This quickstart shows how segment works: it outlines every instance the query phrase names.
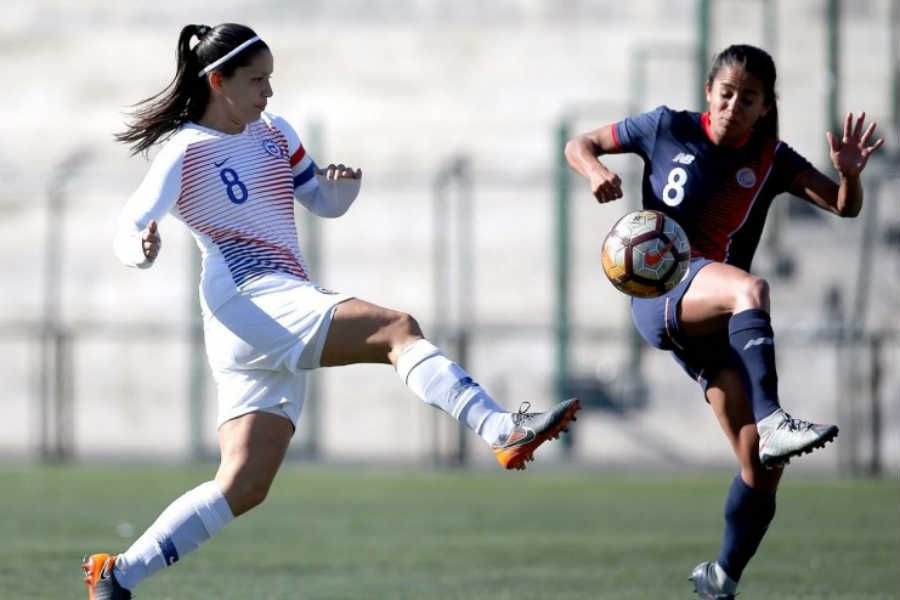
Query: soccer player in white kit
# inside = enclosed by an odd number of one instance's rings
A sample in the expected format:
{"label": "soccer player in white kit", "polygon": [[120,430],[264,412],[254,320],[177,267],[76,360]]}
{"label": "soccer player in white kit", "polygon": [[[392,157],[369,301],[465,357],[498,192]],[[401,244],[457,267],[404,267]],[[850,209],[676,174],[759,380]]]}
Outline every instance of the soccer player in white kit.
{"label": "soccer player in white kit", "polygon": [[362,173],[338,163],[319,170],[286,120],[265,112],[274,60],[268,46],[248,27],[228,23],[215,26],[187,25],[179,36],[177,73],[171,85],[144,102],[119,140],[131,144],[136,154],[164,141],[144,180],[122,210],[114,242],[116,254],[127,266],[150,268],[161,248],[157,222],[169,213],[189,227],[202,252],[203,269],[200,290],[207,354],[218,388],[218,434],[222,460],[214,478],[183,494],[121,555],[95,554],[84,557],[83,575],[91,600],[131,598],[131,591],[142,579],[178,561],[234,519],[262,502],[283,459],[302,408],[307,369],[361,363],[390,363],[417,396],[468,426],[490,444],[500,464],[508,469],[523,469],[537,447],[565,430],[580,406],[577,399],[568,400],[543,413],[509,412],[497,404],[466,372],[425,339],[416,321],[409,315],[315,286],[299,250],[293,214],[295,200],[320,217],[338,217],[346,212],[359,192]]}

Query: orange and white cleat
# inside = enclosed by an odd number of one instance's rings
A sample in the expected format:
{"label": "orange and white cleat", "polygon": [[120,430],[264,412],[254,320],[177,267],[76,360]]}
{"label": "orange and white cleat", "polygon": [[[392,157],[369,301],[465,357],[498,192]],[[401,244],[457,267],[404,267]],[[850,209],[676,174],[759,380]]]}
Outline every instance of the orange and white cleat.
{"label": "orange and white cleat", "polygon": [[530,403],[524,401],[517,412],[511,414],[514,426],[512,430],[503,440],[491,447],[499,463],[506,469],[525,470],[527,461],[533,461],[533,453],[545,441],[558,438],[560,433],[568,430],[569,423],[576,420],[575,413],[581,409],[581,403],[576,397],[555,405],[551,410],[541,413],[529,413]]}
{"label": "orange and white cleat", "polygon": [[82,569],[83,580],[88,587],[89,595],[89,600],[130,600],[132,596],[129,590],[122,587],[116,580],[113,570],[116,560],[116,556],[104,553],[98,553],[83,557]]}

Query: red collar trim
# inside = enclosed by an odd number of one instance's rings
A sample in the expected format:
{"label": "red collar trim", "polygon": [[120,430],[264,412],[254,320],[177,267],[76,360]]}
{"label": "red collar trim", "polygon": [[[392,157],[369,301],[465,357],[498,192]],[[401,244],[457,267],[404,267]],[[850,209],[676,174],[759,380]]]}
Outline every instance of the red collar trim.
{"label": "red collar trim", "polygon": [[702,127],[706,135],[710,141],[714,141],[713,140],[710,129],[710,116],[708,111],[701,114],[701,121]]}
{"label": "red collar trim", "polygon": [[[710,123],[710,116],[708,111],[701,113],[701,125],[707,137],[713,144],[717,145],[711,134]],[[739,148],[746,144],[751,137],[752,131],[748,131],[742,139],[735,144],[721,144],[728,147],[735,148]]]}

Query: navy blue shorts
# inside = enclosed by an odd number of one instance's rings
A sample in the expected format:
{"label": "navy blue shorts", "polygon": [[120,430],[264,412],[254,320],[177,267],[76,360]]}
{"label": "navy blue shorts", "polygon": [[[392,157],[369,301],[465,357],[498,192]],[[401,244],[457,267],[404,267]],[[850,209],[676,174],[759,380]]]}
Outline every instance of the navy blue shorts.
{"label": "navy blue shorts", "polygon": [[688,337],[681,332],[678,316],[678,308],[683,297],[699,270],[714,261],[698,257],[691,259],[689,271],[684,280],[666,294],[655,298],[635,298],[631,300],[632,317],[635,325],[642,337],[653,347],[671,351],[675,359],[690,377],[699,382],[705,392],[709,384],[709,380],[722,368],[730,365],[730,356],[731,352],[727,330],[712,335]]}

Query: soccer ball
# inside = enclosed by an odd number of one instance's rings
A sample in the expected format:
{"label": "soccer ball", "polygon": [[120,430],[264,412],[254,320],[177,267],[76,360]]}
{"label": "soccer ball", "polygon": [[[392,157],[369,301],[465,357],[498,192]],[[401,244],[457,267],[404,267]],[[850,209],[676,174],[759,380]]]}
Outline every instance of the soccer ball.
{"label": "soccer ball", "polygon": [[660,212],[651,210],[642,210],[630,213],[619,219],[603,241],[601,254],[603,269],[607,277],[616,288],[628,295],[645,298],[654,297],[664,294],[680,282],[687,273],[690,259],[690,244],[686,233],[676,221]]}

